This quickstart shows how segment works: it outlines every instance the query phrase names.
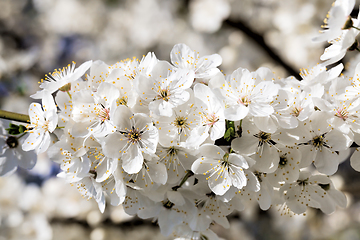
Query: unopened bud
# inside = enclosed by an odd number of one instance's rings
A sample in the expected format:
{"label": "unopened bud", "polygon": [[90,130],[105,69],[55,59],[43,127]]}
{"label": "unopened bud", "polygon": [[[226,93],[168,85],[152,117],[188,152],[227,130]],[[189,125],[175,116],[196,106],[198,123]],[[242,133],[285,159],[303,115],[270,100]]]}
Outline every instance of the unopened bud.
{"label": "unopened bud", "polygon": [[9,148],[16,148],[19,144],[19,143],[17,138],[13,136],[9,136],[6,140],[6,144],[7,144]]}

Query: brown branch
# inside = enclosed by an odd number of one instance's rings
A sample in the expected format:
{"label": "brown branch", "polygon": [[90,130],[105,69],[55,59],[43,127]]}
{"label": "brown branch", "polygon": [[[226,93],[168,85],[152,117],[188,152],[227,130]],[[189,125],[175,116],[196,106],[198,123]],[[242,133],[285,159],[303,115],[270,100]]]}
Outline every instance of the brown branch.
{"label": "brown branch", "polygon": [[230,27],[235,28],[241,31],[256,42],[269,56],[270,57],[280,65],[291,75],[299,80],[303,79],[300,76],[298,71],[296,71],[273,51],[272,48],[267,45],[263,37],[250,29],[246,24],[239,20],[238,21],[234,21],[230,19],[228,19],[224,21],[224,25]]}

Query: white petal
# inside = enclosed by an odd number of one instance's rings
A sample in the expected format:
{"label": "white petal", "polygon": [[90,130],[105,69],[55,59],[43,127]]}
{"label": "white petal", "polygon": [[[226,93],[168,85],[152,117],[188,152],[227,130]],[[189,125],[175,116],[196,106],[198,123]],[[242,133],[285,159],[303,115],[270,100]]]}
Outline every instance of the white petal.
{"label": "white petal", "polygon": [[352,168],[357,171],[360,172],[360,148],[357,148],[353,154],[352,155],[350,159],[350,163]]}
{"label": "white petal", "polygon": [[201,155],[210,159],[216,159],[216,160],[220,159],[224,156],[225,152],[219,147],[215,145],[211,144],[204,144],[199,148],[199,152]]}
{"label": "white petal", "polygon": [[257,127],[262,131],[268,133],[274,133],[277,129],[277,125],[275,120],[271,117],[273,116],[267,116],[263,117],[254,117],[254,122]]}
{"label": "white petal", "polygon": [[201,174],[205,175],[208,174],[211,169],[217,165],[217,162],[218,161],[203,157],[198,159],[192,164],[191,168],[192,172],[196,173],[197,174]]}
{"label": "white petal", "polygon": [[102,146],[104,154],[108,157],[113,158],[120,158],[121,154],[121,152],[127,143],[127,139],[124,135],[117,132],[111,134],[106,137],[105,137],[103,146]]}
{"label": "white petal", "polygon": [[40,144],[43,138],[44,133],[42,133],[38,130],[32,133],[29,133],[28,137],[25,140],[22,145],[22,148],[24,151],[28,151],[33,150]]}
{"label": "white petal", "polygon": [[120,95],[119,91],[116,87],[111,84],[106,82],[102,82],[99,86],[97,90],[97,94],[105,100],[105,107],[108,108],[112,102],[116,101],[119,97]]}
{"label": "white petal", "polygon": [[114,113],[114,119],[112,119],[112,121],[119,129],[120,130],[128,130],[132,128],[131,119],[133,118],[133,114],[131,110],[127,107],[123,105],[121,105],[117,107]]}
{"label": "white petal", "polygon": [[160,162],[156,162],[148,161],[147,164],[148,165],[150,169],[149,173],[151,176],[151,178],[154,182],[165,185],[167,181],[167,172],[166,168],[164,164]]}
{"label": "white petal", "polygon": [[16,171],[18,163],[18,162],[15,156],[11,153],[11,149],[7,149],[4,154],[0,156],[0,176],[6,176],[11,174]]}
{"label": "white petal", "polygon": [[249,155],[255,153],[256,153],[258,144],[259,144],[259,139],[253,136],[244,135],[243,133],[243,136],[239,138],[234,139],[231,143],[231,147],[232,149],[240,154],[244,154]]}
{"label": "white petal", "polygon": [[325,173],[323,174],[331,175],[335,173],[337,171],[339,163],[339,158],[337,154],[337,153],[329,151],[330,150],[324,149],[320,152],[319,150],[316,156],[314,164],[317,169],[320,173]]}
{"label": "white petal", "polygon": [[109,158],[105,157],[105,158],[101,164],[97,166],[96,171],[97,173],[96,182],[100,182],[99,183],[104,181],[108,178],[109,178],[112,173],[114,173],[114,172],[118,166],[118,162],[119,160],[115,158]]}
{"label": "white petal", "polygon": [[234,105],[230,106],[224,110],[224,115],[226,119],[233,121],[235,121],[243,119],[246,117],[249,111],[249,108],[242,104],[236,104],[238,105]]}
{"label": "white petal", "polygon": [[168,199],[177,206],[181,206],[185,204],[185,200],[181,193],[176,191],[168,191],[167,194]]}
{"label": "white petal", "polygon": [[238,154],[231,153],[230,155],[229,153],[229,156],[228,161],[233,164],[240,167],[245,169],[249,168],[249,166],[247,162],[244,157]]}
{"label": "white petal", "polygon": [[126,173],[127,172],[129,174],[133,174],[137,173],[141,170],[143,163],[143,156],[140,150],[136,144],[132,145],[131,144],[127,152],[125,152],[121,158],[123,161],[122,166]]}

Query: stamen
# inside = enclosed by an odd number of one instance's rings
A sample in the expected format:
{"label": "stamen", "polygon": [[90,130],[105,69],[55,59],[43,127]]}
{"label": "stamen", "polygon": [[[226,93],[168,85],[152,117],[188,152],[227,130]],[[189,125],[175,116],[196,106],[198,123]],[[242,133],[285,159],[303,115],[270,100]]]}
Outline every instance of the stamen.
{"label": "stamen", "polygon": [[139,142],[137,141],[141,140],[141,132],[140,132],[136,129],[132,128],[134,129],[132,129],[127,133],[127,137],[129,141],[129,142],[134,143]]}
{"label": "stamen", "polygon": [[249,96],[244,96],[240,98],[239,98],[237,102],[240,104],[242,104],[247,107],[248,107],[251,102],[251,100],[247,97]]}
{"label": "stamen", "polygon": [[117,106],[122,105],[127,106],[127,99],[124,97],[120,98],[119,97],[116,101]]}
{"label": "stamen", "polygon": [[295,117],[298,117],[300,113],[303,109],[301,106],[299,107],[295,107],[290,114],[291,115]]}
{"label": "stamen", "polygon": [[161,99],[165,101],[168,101],[170,97],[170,91],[167,87],[167,89],[159,89],[157,99]]}
{"label": "stamen", "polygon": [[103,108],[99,111],[98,115],[102,122],[106,121],[104,120],[109,120],[110,118],[110,109],[104,108]]}
{"label": "stamen", "polygon": [[340,118],[345,121],[348,117],[349,113],[346,109],[342,108],[338,108],[336,111],[335,116],[339,117]]}
{"label": "stamen", "polygon": [[253,135],[255,137],[259,139],[259,144],[257,145],[261,146],[265,143],[267,143],[271,145],[275,145],[276,143],[272,140],[271,139],[271,135],[270,133],[266,133],[261,131],[257,134]]}
{"label": "stamen", "polygon": [[212,127],[219,119],[215,114],[215,113],[207,115],[205,117],[205,124],[210,126]]}

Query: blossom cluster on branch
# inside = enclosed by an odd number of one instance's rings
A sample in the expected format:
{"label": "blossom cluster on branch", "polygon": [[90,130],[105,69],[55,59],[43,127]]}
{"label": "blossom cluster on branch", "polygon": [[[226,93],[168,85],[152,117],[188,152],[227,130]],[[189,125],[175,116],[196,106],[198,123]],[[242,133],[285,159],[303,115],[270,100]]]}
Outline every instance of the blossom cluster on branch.
{"label": "blossom cluster on branch", "polygon": [[[338,65],[328,70],[326,66],[340,60],[348,50],[357,50],[358,19],[353,19],[349,16],[354,6],[354,0],[337,0],[330,10],[324,32],[314,40],[321,41],[328,40],[331,44],[320,58],[326,62],[301,71],[302,81],[293,77],[279,78],[268,68],[260,68],[253,72],[241,67],[226,77],[218,68],[222,61],[218,54],[202,56],[184,44],[176,44],[170,52],[171,62],[160,60],[152,52],[140,59],[126,59],[111,65],[98,61],[88,61],[77,67],[74,63],[47,75],[40,83],[40,90],[30,97],[41,100],[42,104],[32,103],[29,108],[30,125],[24,126],[11,125],[8,131],[12,136],[2,132],[2,151],[0,157],[0,175],[7,175],[14,172],[18,166],[25,168],[32,168],[36,161],[34,156],[27,158],[24,151],[34,150],[37,154],[46,152],[51,160],[59,164],[62,171],[57,175],[75,186],[85,198],[95,199],[102,213],[105,209],[107,197],[112,205],[123,205],[126,212],[144,219],[155,218],[163,235],[171,234],[186,239],[219,239],[208,227],[214,222],[229,228],[227,216],[234,211],[243,211],[249,202],[257,202],[262,210],[267,210],[273,205],[281,205],[285,211],[297,214],[305,213],[308,207],[316,208],[328,214],[334,212],[337,206],[346,207],[347,202],[344,194],[337,190],[329,177],[337,172],[338,166],[347,156],[343,154],[354,142],[360,145],[360,86],[359,81],[360,65],[356,66],[354,76],[346,77],[342,75],[343,65]],[[358,148],[351,157],[351,166],[360,172],[360,153]]]}

